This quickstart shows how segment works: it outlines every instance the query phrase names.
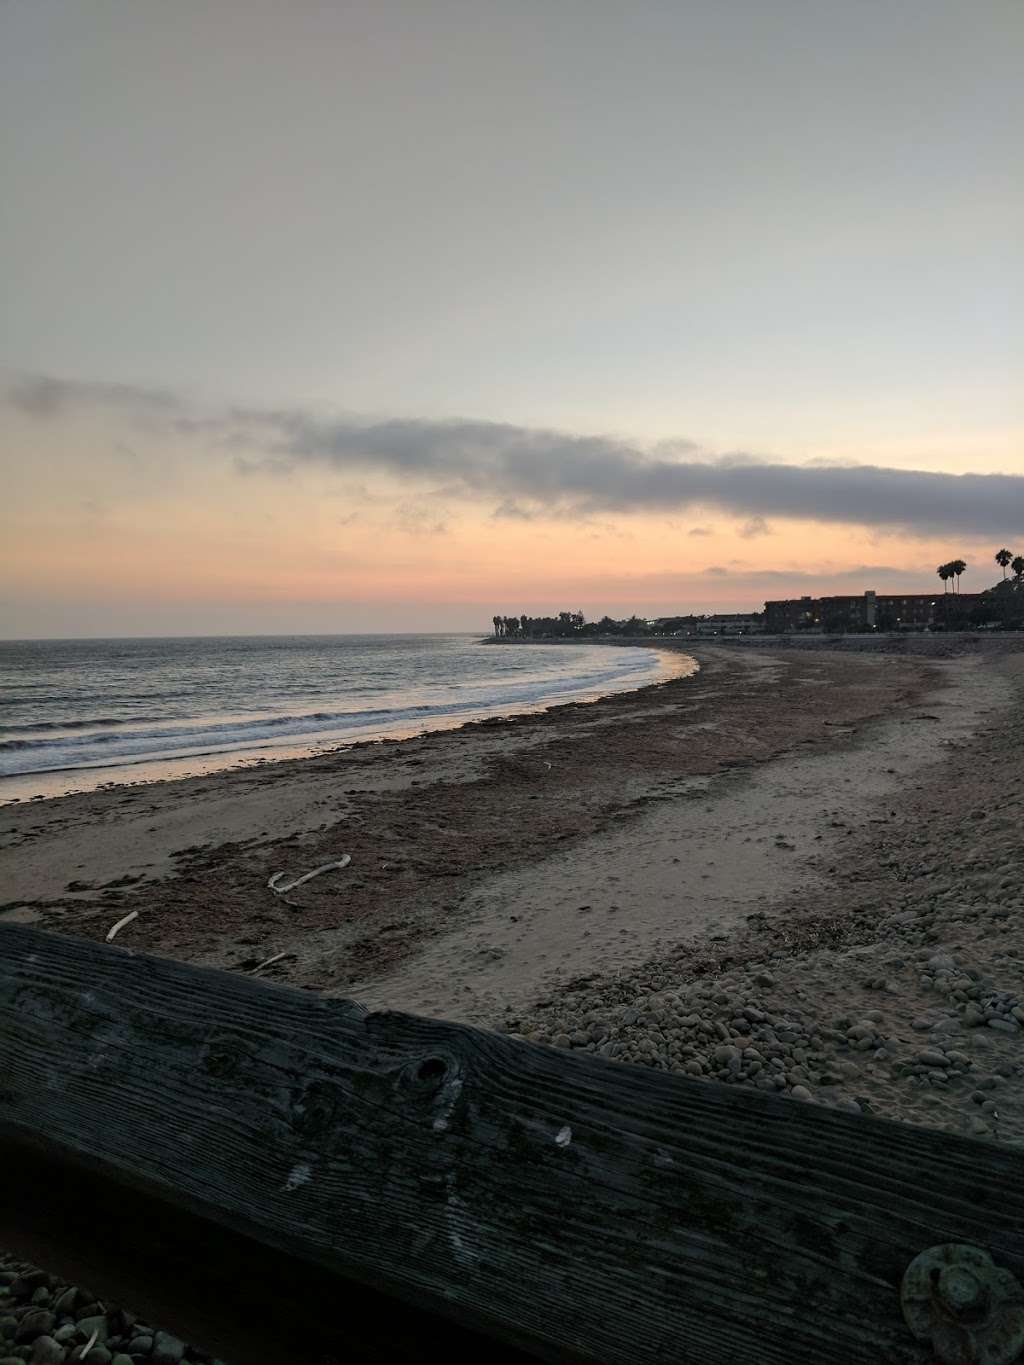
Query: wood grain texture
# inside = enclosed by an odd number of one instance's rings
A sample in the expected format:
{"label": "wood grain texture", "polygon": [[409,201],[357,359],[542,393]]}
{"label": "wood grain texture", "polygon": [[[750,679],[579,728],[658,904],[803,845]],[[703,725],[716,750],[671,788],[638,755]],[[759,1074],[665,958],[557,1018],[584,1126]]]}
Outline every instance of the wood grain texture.
{"label": "wood grain texture", "polygon": [[1024,1279],[1024,1158],[1011,1149],[513,1041],[466,1027],[391,1013],[368,1014],[352,1004],[16,926],[0,926],[0,1139],[48,1148],[119,1183],[545,1360],[690,1363],[925,1362],[902,1321],[898,1292],[904,1269],[920,1250],[943,1241],[971,1241]]}

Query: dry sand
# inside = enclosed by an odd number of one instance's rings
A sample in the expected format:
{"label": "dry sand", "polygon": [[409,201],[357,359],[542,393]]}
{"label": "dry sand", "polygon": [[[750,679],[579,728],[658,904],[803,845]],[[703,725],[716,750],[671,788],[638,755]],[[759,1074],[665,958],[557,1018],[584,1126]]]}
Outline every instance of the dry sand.
{"label": "dry sand", "polygon": [[[244,971],[281,952],[266,976],[388,1007],[456,1018],[614,1057],[1014,1141],[1023,1140],[1024,872],[1020,835],[1024,781],[1024,641],[981,641],[914,641],[909,652],[695,646],[700,674],[628,695],[428,736],[204,777],[8,806],[2,811],[3,915],[97,938],[132,909],[140,915],[118,935],[124,946]],[[279,898],[266,887],[273,871],[298,875],[345,852],[353,862]]]}
{"label": "dry sand", "polygon": [[[750,780],[770,798],[778,791],[795,820],[778,822],[778,853],[801,864],[794,889],[773,890],[708,933],[683,933],[636,968],[603,967],[506,1018],[505,1026],[528,1037],[722,1081],[772,1088],[813,1101],[1024,1146],[1024,652],[941,664],[939,686],[918,706],[851,739],[842,763],[829,756],[767,765]],[[795,784],[801,773],[810,780],[802,792]],[[775,855],[765,843],[764,867]]]}

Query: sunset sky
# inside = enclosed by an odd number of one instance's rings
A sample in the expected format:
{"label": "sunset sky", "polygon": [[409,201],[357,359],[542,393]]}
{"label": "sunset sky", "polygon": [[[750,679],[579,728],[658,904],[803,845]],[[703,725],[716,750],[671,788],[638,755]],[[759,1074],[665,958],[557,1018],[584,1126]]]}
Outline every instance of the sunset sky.
{"label": "sunset sky", "polygon": [[760,608],[766,598],[813,592],[940,588],[934,566],[956,555],[969,561],[965,591],[995,582],[1000,545],[1024,554],[1024,9],[1019,0],[408,0],[194,0],[8,0],[0,9],[0,459],[1,634],[21,636],[479,629],[497,612],[583,610],[589,616]]}

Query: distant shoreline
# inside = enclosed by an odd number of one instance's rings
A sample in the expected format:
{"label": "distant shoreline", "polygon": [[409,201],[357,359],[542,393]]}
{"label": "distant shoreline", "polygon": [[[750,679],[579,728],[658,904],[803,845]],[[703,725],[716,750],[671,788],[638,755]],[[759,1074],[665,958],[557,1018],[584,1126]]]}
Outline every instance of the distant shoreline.
{"label": "distant shoreline", "polygon": [[695,637],[669,636],[628,636],[482,637],[480,642],[491,645],[515,647],[542,645],[610,645],[626,647],[641,647],[688,652],[700,647],[750,649],[839,651],[944,658],[1024,648],[1024,633],[1015,631],[921,632],[917,631],[830,635],[806,632],[775,635],[755,634]]}

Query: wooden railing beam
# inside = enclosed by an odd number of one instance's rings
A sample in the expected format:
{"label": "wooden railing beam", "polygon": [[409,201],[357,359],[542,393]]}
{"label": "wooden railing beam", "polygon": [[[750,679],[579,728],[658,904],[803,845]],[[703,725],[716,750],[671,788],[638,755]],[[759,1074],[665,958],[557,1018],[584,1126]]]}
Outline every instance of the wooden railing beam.
{"label": "wooden railing beam", "polygon": [[[255,1250],[249,1274],[259,1286],[259,1254],[285,1276],[279,1256],[323,1272],[352,1291],[324,1356],[375,1360],[371,1328],[384,1303],[402,1304],[443,1330],[476,1333],[498,1348],[552,1361],[683,1362],[718,1365],[754,1358],[762,1365],[928,1360],[903,1323],[898,1288],[909,1261],[936,1242],[966,1242],[983,1247],[1020,1278],[1024,1269],[1024,1156],[1009,1148],[539,1047],[451,1023],[365,1011],[341,1001],[17,926],[0,927],[0,1139],[6,1152],[59,1172],[66,1190],[91,1172],[94,1211],[125,1197],[142,1201],[124,1228],[144,1256],[145,1236],[160,1237],[170,1208]],[[230,1262],[230,1253],[193,1239],[194,1263]],[[61,1242],[59,1210],[50,1209],[50,1243]],[[353,1341],[366,1326],[365,1354],[353,1356]],[[29,1231],[32,1210],[24,1203],[15,1220]]]}

